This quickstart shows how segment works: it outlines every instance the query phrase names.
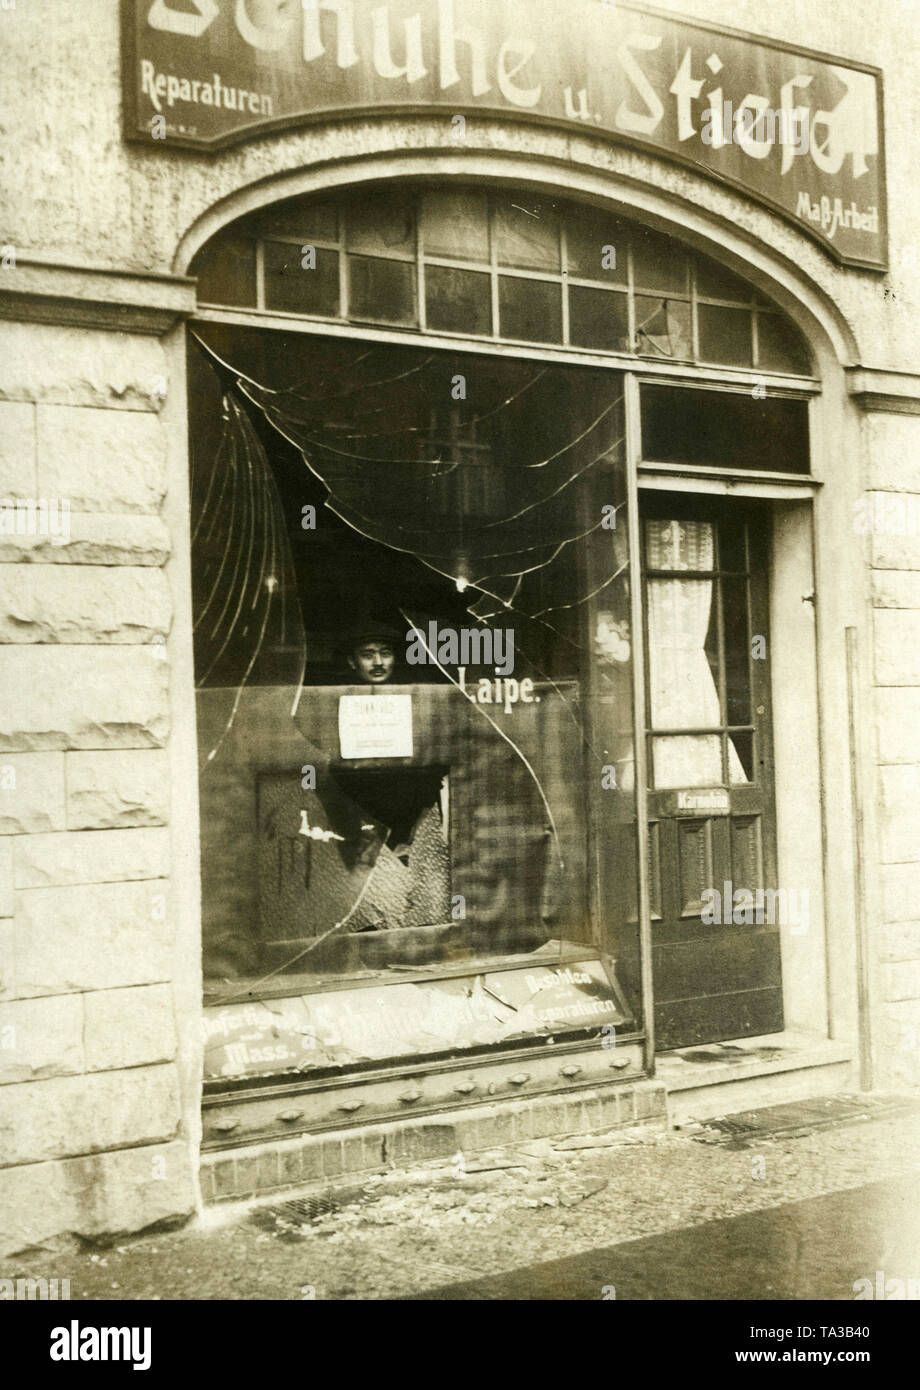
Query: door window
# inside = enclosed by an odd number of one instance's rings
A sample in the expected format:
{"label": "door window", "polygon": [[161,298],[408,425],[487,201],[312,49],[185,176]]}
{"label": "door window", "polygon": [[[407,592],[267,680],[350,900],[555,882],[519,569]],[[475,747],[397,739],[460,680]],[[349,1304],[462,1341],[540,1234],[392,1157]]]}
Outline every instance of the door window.
{"label": "door window", "polygon": [[[653,786],[657,789],[741,784],[751,779],[738,750],[748,730],[730,727],[750,720],[750,666],[747,573],[735,575],[720,569],[717,556],[718,526],[710,520],[648,519],[645,524],[649,697],[652,743]],[[726,563],[745,563],[728,545]]]}

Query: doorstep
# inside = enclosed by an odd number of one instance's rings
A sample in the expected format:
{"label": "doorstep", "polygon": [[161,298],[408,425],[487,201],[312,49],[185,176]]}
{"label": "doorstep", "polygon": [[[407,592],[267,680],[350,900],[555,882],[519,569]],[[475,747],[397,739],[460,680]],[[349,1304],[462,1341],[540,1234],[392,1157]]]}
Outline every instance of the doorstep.
{"label": "doorstep", "polygon": [[841,1092],[860,1090],[854,1045],[790,1030],[780,1033],[680,1049],[659,1054],[656,1058],[655,1076],[667,1089],[669,1125],[675,1126],[757,1108]]}
{"label": "doorstep", "polygon": [[350,1175],[367,1175],[428,1161],[478,1153],[516,1142],[545,1137],[562,1137],[641,1125],[664,1129],[667,1123],[666,1088],[658,1079],[614,1082],[552,1094],[466,1106],[436,1114],[338,1129],[327,1132],[202,1153],[200,1177],[204,1203],[244,1200],[313,1183],[336,1183]]}

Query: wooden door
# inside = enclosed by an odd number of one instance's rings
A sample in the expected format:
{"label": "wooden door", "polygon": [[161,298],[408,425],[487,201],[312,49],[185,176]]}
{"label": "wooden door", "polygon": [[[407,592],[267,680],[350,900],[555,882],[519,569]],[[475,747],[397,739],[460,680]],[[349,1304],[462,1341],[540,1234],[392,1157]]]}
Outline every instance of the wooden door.
{"label": "wooden door", "polygon": [[769,564],[768,513],[750,504],[707,502],[654,494],[643,505],[642,534],[646,640],[651,899],[656,1037],[659,1050],[781,1031],[783,1022],[780,940],[775,898],[758,890],[775,887],[775,821],[770,709]]}

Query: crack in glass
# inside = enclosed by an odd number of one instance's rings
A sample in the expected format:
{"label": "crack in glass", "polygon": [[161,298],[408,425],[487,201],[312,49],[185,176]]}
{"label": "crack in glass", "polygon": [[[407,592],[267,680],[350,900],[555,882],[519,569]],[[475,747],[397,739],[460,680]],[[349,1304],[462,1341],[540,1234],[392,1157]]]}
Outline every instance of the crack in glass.
{"label": "crack in glass", "polygon": [[[192,483],[194,629],[202,766],[203,901],[208,997],[228,1003],[286,990],[293,995],[328,981],[368,980],[468,966],[480,975],[486,961],[571,960],[599,951],[590,904],[586,783],[610,763],[622,778],[622,824],[628,828],[632,759],[631,654],[622,378],[615,372],[482,357],[199,325]],[[371,713],[411,691],[413,756],[350,762],[339,754],[342,702],[366,700],[348,643],[359,633],[383,635],[396,654],[393,681],[371,691]],[[504,635],[510,659],[483,660],[483,640]],[[421,639],[422,663],[410,668],[400,646],[415,632]],[[447,647],[467,636],[474,659],[462,662]]]}

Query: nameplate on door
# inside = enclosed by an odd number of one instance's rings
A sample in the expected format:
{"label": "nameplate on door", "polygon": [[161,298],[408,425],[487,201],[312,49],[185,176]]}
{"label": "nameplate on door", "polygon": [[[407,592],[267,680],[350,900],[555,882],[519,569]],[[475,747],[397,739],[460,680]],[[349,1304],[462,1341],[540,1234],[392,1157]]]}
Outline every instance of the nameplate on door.
{"label": "nameplate on door", "polygon": [[696,791],[686,790],[677,792],[675,800],[675,813],[687,815],[728,815],[730,811],[730,798],[727,790],[713,789],[712,790]]}

